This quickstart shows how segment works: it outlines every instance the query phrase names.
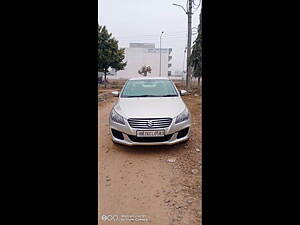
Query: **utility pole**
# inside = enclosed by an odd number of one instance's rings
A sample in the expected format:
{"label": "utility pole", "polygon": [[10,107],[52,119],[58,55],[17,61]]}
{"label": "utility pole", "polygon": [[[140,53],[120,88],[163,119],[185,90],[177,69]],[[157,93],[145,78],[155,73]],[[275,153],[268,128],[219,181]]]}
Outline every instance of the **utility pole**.
{"label": "utility pole", "polygon": [[162,31],[160,37],[160,70],[159,75],[161,78],[161,39],[164,32],[165,31]]}
{"label": "utility pole", "polygon": [[191,89],[191,67],[188,62],[189,58],[190,58],[191,52],[192,30],[192,0],[188,0],[188,10],[186,14],[188,15],[188,33],[187,50],[187,70],[186,85],[187,91]]}
{"label": "utility pole", "polygon": [[182,69],[183,73],[183,77],[184,76],[185,70],[185,66],[186,58],[185,60],[186,54],[187,47],[186,46],[184,50],[184,54],[183,59],[184,57],[183,62],[183,71]]}
{"label": "utility pole", "polygon": [[188,32],[187,49],[187,60],[186,81],[186,87],[187,91],[189,91],[191,86],[190,84],[191,78],[191,67],[188,63],[189,58],[191,54],[192,35],[192,8],[193,0],[188,0],[188,9],[186,9],[181,5],[180,5],[173,3],[173,5],[181,7],[185,12],[188,16]]}

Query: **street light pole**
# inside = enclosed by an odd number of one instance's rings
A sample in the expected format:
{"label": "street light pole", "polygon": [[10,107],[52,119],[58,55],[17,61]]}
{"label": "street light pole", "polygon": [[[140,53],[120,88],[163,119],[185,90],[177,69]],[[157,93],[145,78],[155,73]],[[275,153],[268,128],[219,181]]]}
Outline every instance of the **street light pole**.
{"label": "street light pole", "polygon": [[162,31],[160,37],[160,69],[159,76],[161,76],[161,39],[164,32],[165,31]]}

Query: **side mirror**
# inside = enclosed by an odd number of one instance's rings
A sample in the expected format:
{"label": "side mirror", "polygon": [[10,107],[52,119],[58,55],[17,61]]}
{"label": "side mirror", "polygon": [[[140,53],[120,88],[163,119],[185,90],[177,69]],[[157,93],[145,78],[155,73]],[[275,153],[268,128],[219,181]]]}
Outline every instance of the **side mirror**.
{"label": "side mirror", "polygon": [[180,90],[180,95],[182,96],[187,95],[187,91],[185,90]]}
{"label": "side mirror", "polygon": [[114,97],[118,97],[119,96],[119,92],[117,91],[113,91],[112,94]]}

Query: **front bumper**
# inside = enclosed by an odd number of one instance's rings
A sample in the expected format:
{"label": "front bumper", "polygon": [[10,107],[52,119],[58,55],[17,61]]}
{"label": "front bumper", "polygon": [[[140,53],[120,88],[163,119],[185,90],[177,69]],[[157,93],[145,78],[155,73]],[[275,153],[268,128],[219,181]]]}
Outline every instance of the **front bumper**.
{"label": "front bumper", "polygon": [[[188,140],[190,132],[191,120],[190,118],[187,120],[183,122],[176,124],[175,123],[175,119],[173,119],[171,125],[167,128],[163,128],[159,129],[165,131],[165,137],[167,138],[151,138],[157,140],[152,141],[148,139],[147,141],[144,141],[143,138],[137,138],[136,135],[137,130],[144,130],[142,129],[138,129],[130,127],[129,123],[125,119],[125,125],[118,124],[111,120],[111,118],[110,117],[109,125],[110,129],[110,133],[114,142],[130,146],[138,145],[142,146],[151,145],[171,145],[179,143]],[[112,130],[115,130],[122,133],[123,138],[117,138],[113,135]],[[180,137],[178,136],[179,132],[184,130],[188,128],[188,131],[184,136]],[[163,140],[163,139],[167,139],[168,140]]]}

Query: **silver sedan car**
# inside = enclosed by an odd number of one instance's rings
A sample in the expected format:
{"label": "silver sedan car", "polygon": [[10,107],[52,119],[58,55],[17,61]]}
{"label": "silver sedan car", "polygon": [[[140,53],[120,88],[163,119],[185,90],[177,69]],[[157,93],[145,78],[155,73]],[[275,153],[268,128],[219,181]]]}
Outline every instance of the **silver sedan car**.
{"label": "silver sedan car", "polygon": [[178,91],[171,79],[159,77],[152,77],[150,78],[140,77],[130,79],[126,82],[120,93],[118,92],[111,92],[114,96],[118,97],[118,101],[114,106],[110,114],[109,121],[110,132],[112,137],[112,141],[116,143],[128,145],[172,145],[189,139],[190,128],[191,124],[191,116],[189,111],[182,99],[181,95],[188,93],[184,90]]}

